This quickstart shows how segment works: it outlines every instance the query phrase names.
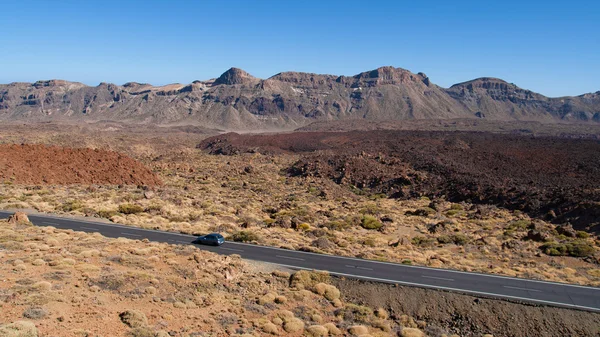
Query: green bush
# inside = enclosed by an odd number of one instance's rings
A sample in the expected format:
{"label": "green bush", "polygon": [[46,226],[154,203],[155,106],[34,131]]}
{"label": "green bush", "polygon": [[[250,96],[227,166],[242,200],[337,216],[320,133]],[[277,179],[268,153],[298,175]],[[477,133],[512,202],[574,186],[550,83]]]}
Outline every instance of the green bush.
{"label": "green bush", "polygon": [[240,231],[234,234],[230,237],[230,239],[236,242],[244,242],[259,241],[260,238],[259,235],[251,231],[245,230],[247,231]]}
{"label": "green bush", "polygon": [[524,230],[528,228],[531,224],[531,221],[522,219],[519,220],[511,221],[508,225],[507,229],[510,230],[515,231]]}
{"label": "green bush", "polygon": [[453,210],[463,210],[463,206],[459,204],[452,204],[450,209]]}
{"label": "green bush", "polygon": [[334,221],[325,222],[327,223],[323,224],[323,227],[333,230],[341,231],[351,226],[350,225],[348,222],[341,220],[332,220]]}
{"label": "green bush", "polygon": [[434,240],[433,238],[430,238],[422,236],[416,236],[411,239],[411,243],[414,245],[419,246],[424,246],[432,244]]}
{"label": "green bush", "polygon": [[568,245],[569,256],[570,255],[576,257],[585,257],[593,255],[595,251],[594,247],[589,244],[585,242],[574,242]]}
{"label": "green bush", "polygon": [[414,211],[407,211],[406,210],[405,215],[420,216],[427,216],[435,214],[436,212],[437,211],[430,207],[422,207],[424,208],[420,208]]}
{"label": "green bush", "polygon": [[545,254],[552,256],[565,256],[582,257],[586,257],[592,255],[595,251],[594,247],[589,244],[585,242],[579,241],[563,243],[558,243],[554,242],[545,244],[540,247]]}
{"label": "green bush", "polygon": [[460,234],[456,234],[452,235],[452,239],[455,244],[458,245],[465,245],[469,240],[469,239],[466,235],[462,234],[458,233]]}
{"label": "green bush", "polygon": [[372,238],[367,238],[363,241],[363,245],[365,245],[371,247],[375,247],[376,245],[376,241]]}
{"label": "green bush", "polygon": [[379,214],[382,210],[379,206],[373,203],[370,203],[363,207],[359,212],[364,215],[375,215]]}
{"label": "green bush", "polygon": [[363,228],[371,230],[376,229],[380,229],[383,225],[378,219],[372,216],[368,215],[364,215],[361,220],[361,225]]}
{"label": "green bush", "polygon": [[438,243],[442,244],[446,244],[453,243],[453,240],[451,236],[447,235],[442,235],[438,237],[437,238]]}
{"label": "green bush", "polygon": [[577,231],[576,234],[577,238],[583,238],[581,239],[589,238],[590,236],[590,234],[584,231]]}
{"label": "green bush", "polygon": [[122,204],[118,206],[118,211],[123,214],[135,214],[140,213],[144,211],[144,208],[138,205],[132,204]]}

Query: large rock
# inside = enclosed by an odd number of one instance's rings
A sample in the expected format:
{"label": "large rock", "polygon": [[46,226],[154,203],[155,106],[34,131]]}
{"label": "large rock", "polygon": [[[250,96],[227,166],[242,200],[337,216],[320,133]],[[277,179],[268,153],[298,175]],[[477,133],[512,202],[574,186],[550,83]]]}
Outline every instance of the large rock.
{"label": "large rock", "polygon": [[536,230],[537,229],[532,229],[528,231],[526,239],[538,242],[545,242],[549,240],[550,238],[550,234],[544,231]]}

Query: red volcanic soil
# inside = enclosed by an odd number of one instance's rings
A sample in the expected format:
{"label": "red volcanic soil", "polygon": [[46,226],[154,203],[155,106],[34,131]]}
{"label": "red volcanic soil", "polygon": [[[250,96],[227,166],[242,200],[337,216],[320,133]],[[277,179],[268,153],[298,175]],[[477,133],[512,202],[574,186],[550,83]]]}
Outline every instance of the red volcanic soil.
{"label": "red volcanic soil", "polygon": [[76,149],[39,145],[5,145],[0,145],[0,181],[11,181],[18,184],[99,184],[122,185],[160,185],[161,183],[154,173],[140,163],[124,155],[110,151],[86,149]]}
{"label": "red volcanic soil", "polygon": [[600,141],[544,137],[539,138],[488,133],[409,131],[354,131],[350,132],[302,132],[272,135],[247,135],[227,134],[207,139],[197,146],[213,154],[235,154],[245,152],[278,153],[300,153],[303,157],[287,170],[291,176],[315,176],[331,179],[339,184],[352,185],[372,193],[383,193],[396,198],[409,198],[421,196],[438,197],[445,196],[448,200],[490,204],[524,211],[533,216],[544,217],[557,223],[571,222],[578,229],[600,231]]}

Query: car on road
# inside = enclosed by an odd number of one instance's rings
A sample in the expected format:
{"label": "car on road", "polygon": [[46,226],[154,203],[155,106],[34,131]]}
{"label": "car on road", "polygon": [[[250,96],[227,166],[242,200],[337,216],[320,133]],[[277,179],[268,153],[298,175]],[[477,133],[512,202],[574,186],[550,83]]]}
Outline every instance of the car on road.
{"label": "car on road", "polygon": [[199,244],[210,245],[218,246],[222,245],[225,241],[224,237],[220,234],[216,233],[212,233],[203,236],[199,236],[193,243]]}

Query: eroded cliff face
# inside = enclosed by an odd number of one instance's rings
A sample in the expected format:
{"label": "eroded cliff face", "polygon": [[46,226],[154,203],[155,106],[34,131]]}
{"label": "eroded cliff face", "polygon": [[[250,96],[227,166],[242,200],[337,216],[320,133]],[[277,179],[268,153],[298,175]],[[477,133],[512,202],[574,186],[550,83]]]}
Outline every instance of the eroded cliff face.
{"label": "eroded cliff face", "polygon": [[231,68],[215,80],[160,86],[131,82],[121,85],[102,83],[95,87],[73,82],[54,80],[0,85],[0,120],[27,120],[31,121],[64,120],[87,121],[112,120],[136,123],[174,124],[193,124],[235,130],[293,129],[315,121],[354,119],[383,120],[470,118],[484,118],[494,120],[531,120],[549,122],[600,122],[600,92],[573,97],[549,98],[496,78],[482,78],[454,85],[447,89],[437,86],[423,73],[415,74],[402,68],[383,67],[351,76],[340,76],[293,72],[283,72],[266,79],[259,79],[238,68]]}

